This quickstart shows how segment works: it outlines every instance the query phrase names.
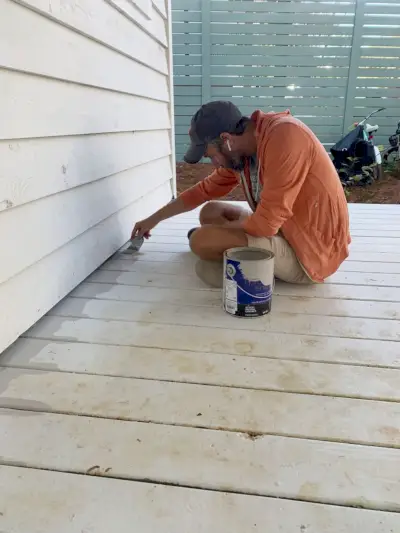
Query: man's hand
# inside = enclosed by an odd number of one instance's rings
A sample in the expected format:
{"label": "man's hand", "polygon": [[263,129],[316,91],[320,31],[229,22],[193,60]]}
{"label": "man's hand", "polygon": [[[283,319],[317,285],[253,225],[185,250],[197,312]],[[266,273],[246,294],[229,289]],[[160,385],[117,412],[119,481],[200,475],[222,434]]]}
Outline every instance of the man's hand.
{"label": "man's hand", "polygon": [[192,209],[185,206],[180,197],[170,202],[166,205],[147,218],[136,223],[131,234],[131,239],[137,237],[141,238],[143,237],[147,239],[151,236],[151,230],[159,223],[172,217],[191,210]]}
{"label": "man's hand", "polygon": [[239,229],[244,230],[244,224],[248,217],[247,217],[240,218],[242,219],[226,222],[222,227],[229,229]]}
{"label": "man's hand", "polygon": [[155,215],[153,215],[143,220],[136,223],[132,231],[131,238],[139,237],[139,238],[143,237],[147,239],[151,236],[151,231],[159,222]]}

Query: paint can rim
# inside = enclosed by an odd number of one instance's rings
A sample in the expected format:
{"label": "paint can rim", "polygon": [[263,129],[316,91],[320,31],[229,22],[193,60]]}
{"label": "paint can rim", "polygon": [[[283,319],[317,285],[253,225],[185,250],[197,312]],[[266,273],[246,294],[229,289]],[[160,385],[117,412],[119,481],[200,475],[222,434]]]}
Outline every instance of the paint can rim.
{"label": "paint can rim", "polygon": [[[275,258],[275,254],[271,251],[256,247],[237,247],[231,248],[226,250],[224,254],[226,258],[231,260],[246,261],[261,261],[270,260]],[[265,257],[260,257],[252,259],[250,258],[246,258],[234,257],[235,255],[241,252],[257,252]]]}

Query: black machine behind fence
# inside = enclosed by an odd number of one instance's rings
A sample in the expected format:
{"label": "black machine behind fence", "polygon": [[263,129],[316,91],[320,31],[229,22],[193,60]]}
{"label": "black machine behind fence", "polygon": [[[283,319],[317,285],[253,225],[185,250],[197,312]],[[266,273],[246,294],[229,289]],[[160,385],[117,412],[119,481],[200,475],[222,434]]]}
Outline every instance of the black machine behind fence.
{"label": "black machine behind fence", "polygon": [[380,126],[376,125],[372,126],[366,122],[371,116],[385,109],[381,108],[373,112],[360,122],[354,125],[354,128],[331,148],[331,153],[333,157],[333,161],[343,185],[347,186],[355,184],[362,185],[368,185],[381,176],[381,165],[382,159],[378,148],[374,143],[374,135]]}
{"label": "black machine behind fence", "polygon": [[397,127],[395,134],[391,135],[389,138],[389,146],[382,154],[382,158],[385,163],[388,164],[392,163],[397,164],[400,162],[400,122],[398,122]]}

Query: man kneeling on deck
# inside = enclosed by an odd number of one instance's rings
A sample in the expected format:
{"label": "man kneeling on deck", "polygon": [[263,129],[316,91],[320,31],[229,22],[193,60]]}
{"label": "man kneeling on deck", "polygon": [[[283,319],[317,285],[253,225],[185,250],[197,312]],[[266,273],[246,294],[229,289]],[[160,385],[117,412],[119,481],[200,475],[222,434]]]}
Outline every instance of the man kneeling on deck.
{"label": "man kneeling on deck", "polygon": [[[283,281],[302,284],[320,282],[335,272],[348,255],[350,241],[348,208],[344,192],[336,171],[325,149],[309,128],[289,113],[264,113],[256,110],[250,118],[244,117],[234,103],[221,101],[204,104],[192,118],[190,133],[191,145],[184,158],[187,163],[196,164],[203,157],[209,157],[217,170],[148,218],[136,223],[131,236],[149,236],[152,228],[162,221],[181,213],[191,210],[206,202],[200,213],[200,227],[189,231],[190,248],[200,258],[195,269],[199,277],[212,286],[222,286],[222,260],[225,249],[250,246],[272,251],[275,256],[275,276]],[[226,195],[240,183],[252,211],[224,202],[212,201]]]}

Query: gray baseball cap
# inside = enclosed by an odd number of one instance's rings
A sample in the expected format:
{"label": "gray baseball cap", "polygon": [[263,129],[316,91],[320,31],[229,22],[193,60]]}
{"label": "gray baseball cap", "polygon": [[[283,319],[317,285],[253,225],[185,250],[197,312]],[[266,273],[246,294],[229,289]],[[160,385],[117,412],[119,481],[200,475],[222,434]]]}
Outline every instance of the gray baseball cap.
{"label": "gray baseball cap", "polygon": [[191,164],[198,163],[205,153],[207,147],[207,143],[218,138],[223,132],[233,133],[243,116],[239,109],[231,102],[226,101],[215,101],[203,105],[192,118],[189,133],[191,144],[184,157],[184,161]]}

